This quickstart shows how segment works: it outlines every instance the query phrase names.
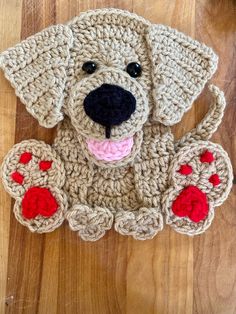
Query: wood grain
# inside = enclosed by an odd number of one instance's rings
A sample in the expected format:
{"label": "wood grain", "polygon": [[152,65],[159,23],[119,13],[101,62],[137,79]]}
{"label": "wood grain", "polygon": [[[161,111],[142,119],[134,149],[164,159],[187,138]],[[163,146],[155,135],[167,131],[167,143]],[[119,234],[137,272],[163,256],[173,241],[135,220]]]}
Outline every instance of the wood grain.
{"label": "wood grain", "polygon": [[[141,242],[121,236],[111,231],[102,239],[95,243],[87,243],[82,241],[64,225],[53,233],[45,235],[36,235],[29,232],[17,222],[11,213],[11,200],[1,186],[0,195],[0,313],[35,313],[44,314],[105,313],[149,314],[176,313],[185,314],[197,313],[230,314],[236,313],[236,209],[236,193],[235,186],[229,198],[222,207],[217,209],[216,219],[207,233],[194,239],[175,233],[167,227],[154,240]],[[54,23],[63,23],[84,10],[105,7],[115,7],[135,12],[156,23],[167,24],[184,32],[213,47],[220,57],[219,67],[213,81],[225,91],[228,107],[222,124],[213,139],[227,149],[236,170],[236,109],[235,105],[236,91],[236,60],[235,56],[236,24],[236,5],[234,0],[191,0],[97,0],[0,0],[0,51]],[[41,139],[49,143],[53,142],[54,130],[46,130],[38,126],[37,122],[28,114],[1,73],[0,78],[0,154],[1,160],[14,143],[29,138]],[[179,125],[174,128],[176,138],[191,128],[202,118],[208,107],[210,99],[205,91]]]}
{"label": "wood grain", "polygon": [[[16,109],[16,99],[13,90],[6,81],[1,72],[0,79],[0,132],[2,135],[0,138],[0,163],[3,157],[14,143]],[[0,313],[4,313],[5,303],[9,301],[6,290],[6,287],[8,279],[8,253],[10,230],[10,219],[11,199],[9,195],[5,193],[1,184],[0,189],[0,202],[1,206],[0,215],[0,301],[1,299],[0,308]],[[1,14],[0,21],[0,50],[2,51],[11,45],[15,44],[20,40],[21,18],[21,9],[20,2],[16,0],[10,2],[6,0],[0,2],[0,10]],[[7,18],[11,15],[11,19]]]}

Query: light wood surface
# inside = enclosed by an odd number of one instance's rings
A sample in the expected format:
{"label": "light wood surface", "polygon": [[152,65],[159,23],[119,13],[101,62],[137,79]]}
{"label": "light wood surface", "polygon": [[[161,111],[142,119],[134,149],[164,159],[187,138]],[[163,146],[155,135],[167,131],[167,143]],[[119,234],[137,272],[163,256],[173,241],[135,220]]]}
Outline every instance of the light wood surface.
{"label": "light wood surface", "polygon": [[[71,314],[77,313],[86,314],[126,313],[131,314],[174,313],[230,314],[236,313],[236,191],[234,187],[228,200],[219,208],[212,226],[207,233],[193,239],[176,233],[167,227],[154,240],[141,242],[121,236],[111,231],[100,241],[93,243],[82,242],[65,224],[53,233],[45,235],[32,234],[15,220],[12,213],[12,201],[0,185],[0,313],[29,313],[52,314],[56,313]],[[228,104],[223,122],[213,139],[224,147],[230,155],[235,170],[236,168],[236,31],[236,2],[232,0],[122,0],[99,1],[85,0],[0,0],[0,52],[49,25],[66,21],[83,11],[94,8],[115,7],[135,12],[156,23],[163,23],[179,29],[214,48],[220,58],[218,70],[212,81],[224,90]],[[46,130],[38,126],[37,122],[27,113],[23,105],[16,98],[12,88],[0,73],[0,161],[15,142],[31,138],[42,139],[49,143],[52,142],[55,130]],[[175,129],[176,138],[184,133],[203,117],[209,105],[209,96],[205,92]]]}

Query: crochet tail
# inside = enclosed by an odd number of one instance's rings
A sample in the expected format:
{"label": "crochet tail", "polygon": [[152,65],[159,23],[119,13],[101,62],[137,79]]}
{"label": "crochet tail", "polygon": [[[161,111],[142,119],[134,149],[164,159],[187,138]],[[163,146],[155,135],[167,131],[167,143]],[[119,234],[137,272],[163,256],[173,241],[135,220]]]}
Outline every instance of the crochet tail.
{"label": "crochet tail", "polygon": [[187,133],[180,139],[175,144],[176,149],[178,149],[189,143],[189,144],[200,140],[208,140],[217,129],[220,124],[222,120],[226,103],[225,99],[224,94],[217,86],[213,85],[209,85],[208,87],[214,99],[211,105],[209,110],[205,116],[197,126],[193,129]]}

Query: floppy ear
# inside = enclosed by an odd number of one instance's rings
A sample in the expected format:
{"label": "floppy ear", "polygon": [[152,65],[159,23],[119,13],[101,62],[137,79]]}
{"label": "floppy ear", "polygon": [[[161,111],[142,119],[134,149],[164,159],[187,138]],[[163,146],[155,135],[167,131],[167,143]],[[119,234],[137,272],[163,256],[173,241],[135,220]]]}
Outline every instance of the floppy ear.
{"label": "floppy ear", "polygon": [[66,69],[68,65],[69,57],[69,49],[72,44],[72,33],[68,26],[64,25],[56,25],[46,29],[35,35],[30,37],[13,47],[0,54],[0,66],[4,72],[5,76],[14,88],[16,94],[25,105],[27,110],[38,120],[40,125],[50,128],[56,125],[63,117],[61,110],[63,103],[66,80]]}
{"label": "floppy ear", "polygon": [[158,121],[166,125],[173,125],[181,120],[182,116],[191,106],[193,102],[203,89],[205,84],[212,76],[216,70],[218,58],[215,54],[212,49],[173,29],[162,25],[151,25],[148,30],[147,39],[150,51],[150,56],[152,63],[153,96],[154,98],[153,119]]}

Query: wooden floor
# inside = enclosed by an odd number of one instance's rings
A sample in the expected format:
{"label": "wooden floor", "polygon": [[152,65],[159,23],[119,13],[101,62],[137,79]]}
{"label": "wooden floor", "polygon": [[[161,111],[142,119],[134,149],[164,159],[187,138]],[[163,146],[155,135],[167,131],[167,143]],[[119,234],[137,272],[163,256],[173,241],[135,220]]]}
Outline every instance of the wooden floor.
{"label": "wooden floor", "polygon": [[[194,239],[178,234],[167,228],[153,240],[142,242],[123,237],[111,231],[100,241],[93,243],[83,242],[65,225],[55,232],[45,235],[32,234],[18,223],[13,216],[11,210],[13,202],[0,185],[0,313],[27,313],[34,314],[73,313],[90,314],[122,313],[135,314],[168,313],[172,314],[179,313],[225,314],[236,313],[236,190],[235,186],[227,201],[219,208],[213,224],[207,233]],[[0,0],[0,52],[48,25],[67,21],[84,10],[105,7],[118,7],[135,12],[154,22],[167,24],[180,30],[213,47],[220,57],[219,67],[213,81],[224,90],[228,104],[223,122],[213,139],[227,150],[236,170],[236,2],[232,0],[143,0],[106,1],[84,0]],[[49,131],[39,127],[37,123],[26,111],[1,73],[0,80],[0,160],[14,144],[24,139],[34,138],[52,142],[54,131]],[[203,94],[175,131],[177,137],[184,133],[200,120],[208,108],[209,100],[207,95]]]}

